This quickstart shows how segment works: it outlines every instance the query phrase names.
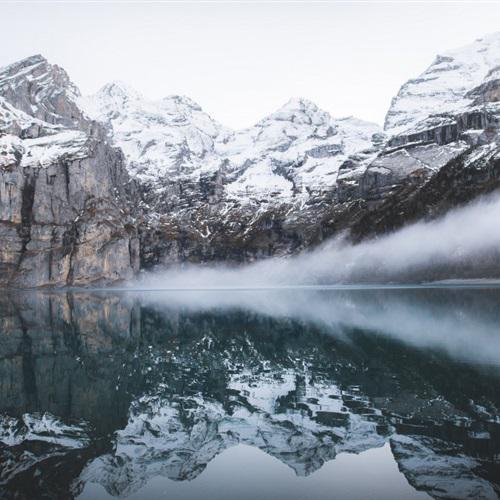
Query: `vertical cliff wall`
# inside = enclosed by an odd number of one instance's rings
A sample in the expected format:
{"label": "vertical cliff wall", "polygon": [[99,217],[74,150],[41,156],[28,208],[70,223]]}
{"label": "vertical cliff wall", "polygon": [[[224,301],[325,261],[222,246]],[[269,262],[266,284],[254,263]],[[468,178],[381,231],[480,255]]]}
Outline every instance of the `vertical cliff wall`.
{"label": "vertical cliff wall", "polygon": [[135,191],[126,171],[122,153],[107,143],[105,128],[85,118],[74,102],[78,92],[62,69],[51,65],[41,56],[36,56],[4,68],[0,73],[0,242],[0,285],[26,287],[79,285],[128,279],[138,270],[139,260],[138,241],[131,212],[134,202]]}

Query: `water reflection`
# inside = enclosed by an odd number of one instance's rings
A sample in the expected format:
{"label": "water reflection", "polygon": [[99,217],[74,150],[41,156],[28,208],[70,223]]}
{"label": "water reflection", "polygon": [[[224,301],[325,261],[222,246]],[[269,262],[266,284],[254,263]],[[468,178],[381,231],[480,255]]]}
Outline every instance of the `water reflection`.
{"label": "water reflection", "polygon": [[[334,467],[345,452],[360,454],[349,468],[357,467],[362,480],[362,456],[370,450],[386,450],[404,475],[392,475],[394,498],[403,498],[395,477],[405,478],[411,484],[405,494],[409,497],[412,487],[438,498],[497,498],[500,480],[500,376],[500,290],[438,289],[381,290],[220,292],[118,293],[77,292],[15,295],[0,300],[0,445],[0,491],[4,498],[66,498],[82,494],[85,499],[102,495],[155,497],[151,486],[160,477],[183,481],[171,495],[189,498],[181,486],[205,475],[222,483],[236,481],[234,473],[211,472],[207,466],[233,449],[258,449],[293,470],[296,476],[321,484],[318,471],[326,465]],[[286,498],[303,498],[299,485]],[[375,482],[369,486],[374,495],[384,484]]]}

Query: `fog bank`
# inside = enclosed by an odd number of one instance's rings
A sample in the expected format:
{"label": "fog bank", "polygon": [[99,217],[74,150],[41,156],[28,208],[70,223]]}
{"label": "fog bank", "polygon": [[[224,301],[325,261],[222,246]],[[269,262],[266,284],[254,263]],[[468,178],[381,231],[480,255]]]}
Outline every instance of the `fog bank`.
{"label": "fog bank", "polygon": [[133,291],[123,297],[155,309],[159,315],[170,315],[207,313],[223,316],[236,312],[262,316],[284,321],[295,320],[303,323],[305,329],[316,324],[322,331],[349,341],[352,331],[377,333],[419,348],[430,348],[443,352],[457,360],[487,365],[500,368],[500,338],[498,331],[500,316],[500,289],[472,289],[467,288],[420,288],[394,289],[390,288],[325,290],[297,289],[273,290],[147,291],[141,292]]}
{"label": "fog bank", "polygon": [[484,258],[496,263],[500,257],[500,197],[496,195],[481,199],[465,207],[451,211],[446,216],[433,221],[415,223],[391,234],[354,245],[349,244],[341,238],[331,240],[315,250],[297,256],[285,258],[273,258],[238,267],[219,265],[208,266],[194,265],[178,267],[161,272],[147,273],[137,282],[133,283],[133,287],[172,289],[249,288],[372,282],[402,281],[421,277],[432,276],[433,270],[447,268],[447,274],[439,277],[454,278],[453,268],[461,270],[461,266],[471,269],[484,267]]}

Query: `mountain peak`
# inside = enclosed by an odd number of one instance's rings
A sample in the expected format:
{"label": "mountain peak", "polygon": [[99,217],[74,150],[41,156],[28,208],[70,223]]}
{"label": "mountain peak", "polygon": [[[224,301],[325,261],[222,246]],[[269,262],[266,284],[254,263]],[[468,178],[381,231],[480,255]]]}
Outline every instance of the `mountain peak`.
{"label": "mountain peak", "polygon": [[291,122],[298,124],[319,125],[329,123],[332,119],[329,113],[320,109],[315,103],[307,99],[294,97],[290,99],[281,107],[276,111],[262,120],[259,124],[267,123],[270,121],[278,121]]}
{"label": "mountain peak", "polygon": [[126,83],[120,80],[116,80],[106,84],[99,90],[97,94],[104,96],[116,97],[122,99],[133,99],[135,100],[143,98],[141,94],[132,87]]}
{"label": "mountain peak", "polygon": [[0,79],[2,79],[3,75],[15,75],[17,71],[33,66],[41,64],[48,64],[48,60],[40,54],[35,54],[0,68]]}
{"label": "mountain peak", "polygon": [[200,105],[190,98],[186,96],[182,95],[177,95],[173,94],[167,96],[162,99],[163,102],[170,102],[178,106],[184,106],[193,109],[197,111],[203,111]]}
{"label": "mountain peak", "polygon": [[83,124],[83,118],[75,103],[80,94],[78,89],[71,81],[65,70],[57,65],[51,64],[39,53],[11,64],[0,69],[0,95],[14,107],[33,117],[54,125],[61,125],[73,128],[78,127]]}
{"label": "mountain peak", "polygon": [[300,110],[298,111],[310,111],[315,112],[319,110],[318,106],[313,102],[305,98],[299,97],[291,97],[278,111]]}
{"label": "mountain peak", "polygon": [[408,80],[401,88],[398,95],[394,98],[385,120],[385,129],[394,134],[405,133],[413,128],[418,123],[432,115],[458,112],[472,103],[472,99],[467,97],[468,93],[483,83],[494,69],[500,67],[500,32],[486,36],[459,48],[444,52],[437,56],[429,67],[418,77]]}

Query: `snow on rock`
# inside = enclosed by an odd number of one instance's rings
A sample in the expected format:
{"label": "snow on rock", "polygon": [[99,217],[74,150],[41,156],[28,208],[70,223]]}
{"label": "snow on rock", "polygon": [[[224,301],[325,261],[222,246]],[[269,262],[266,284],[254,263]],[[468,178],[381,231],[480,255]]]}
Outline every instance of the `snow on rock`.
{"label": "snow on rock", "polygon": [[65,131],[56,134],[43,136],[32,139],[20,139],[19,137],[9,134],[0,136],[0,168],[4,168],[16,165],[23,167],[39,167],[46,168],[64,159],[68,160],[72,160],[85,158],[89,154],[89,150],[87,142],[88,138],[85,133],[77,131]]}
{"label": "snow on rock", "polygon": [[391,447],[400,469],[405,475],[411,484],[419,490],[427,491],[432,497],[442,499],[473,499],[492,500],[498,497],[491,484],[475,472],[481,465],[480,461],[461,453],[459,448],[449,442],[425,436],[409,436],[396,434],[391,439]]}
{"label": "snow on rock", "polygon": [[21,163],[21,167],[47,167],[54,164],[61,159],[81,159],[85,157],[89,154],[87,146],[88,137],[85,133],[77,131],[65,131],[57,134],[31,139],[24,139],[23,144],[25,151]]}
{"label": "snow on rock", "polygon": [[76,159],[85,157],[88,153],[87,142],[89,137],[85,131],[73,130],[85,122],[75,103],[79,93],[62,68],[49,64],[43,56],[36,55],[0,69],[0,168],[19,164],[23,167],[47,167],[62,159]]}
{"label": "snow on rock", "polygon": [[85,123],[81,111],[76,104],[79,94],[78,89],[70,80],[66,72],[57,65],[51,65],[42,55],[35,55],[7,66],[0,69],[0,94],[14,107],[33,117],[53,125],[60,125],[71,128],[80,128]]}
{"label": "snow on rock", "polygon": [[434,121],[447,119],[442,116],[451,113],[455,114],[464,110],[474,102],[474,97],[468,94],[486,80],[494,77],[493,72],[497,71],[500,64],[500,32],[479,39],[464,47],[438,55],[430,67],[419,76],[406,82],[401,88],[398,94],[393,100],[385,121],[385,129],[388,134],[395,135],[408,132],[415,128],[418,124],[429,117],[434,117]]}
{"label": "snow on rock", "polygon": [[233,132],[217,123],[195,103],[186,97],[170,96],[158,101],[149,101],[123,83],[111,83],[102,88],[95,96],[80,99],[79,103],[90,118],[111,124],[114,144],[122,148],[128,161],[128,169],[134,177],[155,187],[160,191],[165,180],[199,180],[201,175],[223,171],[226,176],[225,192],[228,197],[244,200],[272,195],[280,199],[288,199],[308,190],[331,189],[335,184],[339,167],[348,155],[371,146],[373,135],[382,132],[377,125],[353,118],[335,119],[306,99],[292,99],[281,108],[252,127]]}
{"label": "snow on rock", "polygon": [[334,119],[326,112],[321,110],[313,103],[304,99],[292,99],[281,108],[252,127],[235,133],[227,140],[216,145],[220,155],[227,159],[229,171],[235,179],[227,185],[227,192],[234,196],[260,195],[267,192],[286,198],[310,192],[331,189],[335,186],[339,167],[348,155],[372,146],[373,136],[380,133],[380,128],[375,124],[352,118]]}
{"label": "snow on rock", "polygon": [[9,135],[0,136],[0,169],[5,169],[18,164],[24,152],[23,141],[16,136],[8,134]]}
{"label": "snow on rock", "polygon": [[156,102],[148,100],[122,82],[113,82],[103,87],[96,95],[78,100],[80,105],[89,117],[111,125],[114,144],[122,149],[127,160],[130,173],[142,182],[153,183],[160,179],[178,177],[199,176],[200,170],[218,166],[218,159],[214,152],[214,139],[224,133],[224,128],[212,119],[195,103],[187,97],[177,96],[169,96]]}
{"label": "snow on rock", "polygon": [[37,413],[30,414],[26,413],[19,418],[12,417],[4,415],[0,415],[0,442],[8,446],[13,446],[18,445],[26,441],[43,441],[64,447],[73,448],[82,448],[88,445],[90,440],[88,434],[89,430],[85,424],[76,424],[68,425],[56,417],[48,413],[39,414]]}

